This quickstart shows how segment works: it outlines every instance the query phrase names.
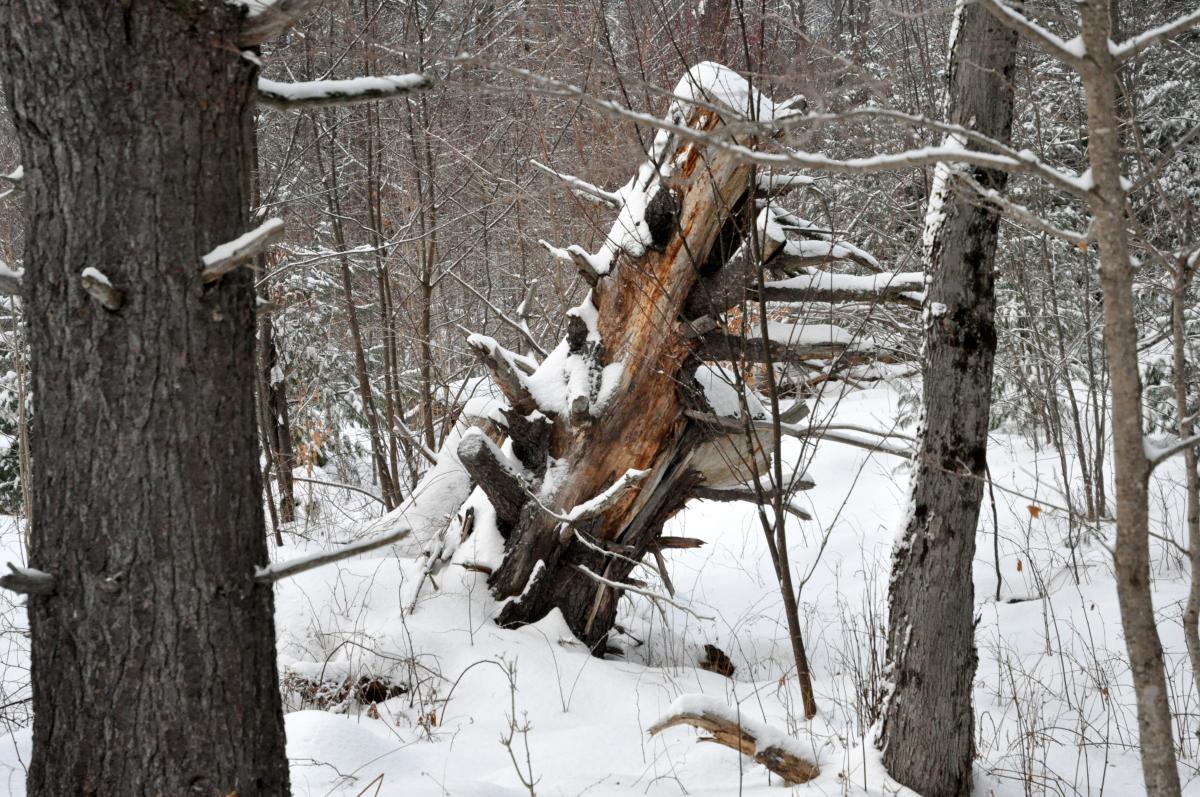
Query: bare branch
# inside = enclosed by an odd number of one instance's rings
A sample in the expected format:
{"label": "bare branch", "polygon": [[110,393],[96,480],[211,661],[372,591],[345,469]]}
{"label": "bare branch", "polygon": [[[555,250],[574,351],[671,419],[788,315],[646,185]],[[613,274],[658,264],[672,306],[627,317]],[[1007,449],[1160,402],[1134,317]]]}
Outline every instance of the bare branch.
{"label": "bare branch", "polygon": [[[723,502],[744,501],[757,504],[773,501],[775,496],[773,490],[764,490],[760,493],[751,487],[733,488],[710,488],[703,485],[698,485],[689,491],[694,498]],[[812,520],[812,516],[805,510],[797,506],[789,500],[784,499],[783,508],[789,513],[804,521]],[[812,482],[801,481],[795,489],[806,489],[806,486],[812,486]]]}
{"label": "bare branch", "polygon": [[598,583],[616,590],[632,592],[647,597],[653,601],[662,601],[689,614],[697,619],[707,621],[714,621],[716,617],[701,615],[697,613],[689,607],[671,598],[649,590],[637,587],[628,583],[611,580],[595,573],[583,565],[575,565],[576,570]]}
{"label": "bare branch", "polygon": [[544,359],[548,354],[532,335],[527,326],[510,317],[451,269],[444,272],[482,301],[503,321],[519,333],[526,341]]}
{"label": "bare branch", "polygon": [[332,482],[297,476],[293,475],[291,478],[296,481],[345,490],[359,493],[372,499],[379,504],[386,505],[381,497],[363,488],[348,484],[336,482]]}
{"label": "bare branch", "polygon": [[255,581],[262,584],[268,584],[297,575],[300,573],[375,550],[402,540],[411,533],[411,529],[407,524],[391,532],[346,545],[339,550],[316,553],[257,568],[255,574]]}
{"label": "bare branch", "polygon": [[322,80],[290,83],[273,81],[263,78],[259,78],[257,91],[259,103],[268,107],[284,110],[331,106],[344,106],[393,98],[429,88],[433,81],[423,73],[374,77],[363,77],[344,80]]}
{"label": "bare branch", "polygon": [[1075,245],[1087,243],[1094,239],[1095,233],[1090,229],[1084,233],[1067,230],[1054,226],[1043,220],[1027,208],[1008,199],[995,189],[985,188],[970,175],[960,170],[951,171],[954,180],[960,181],[970,189],[978,201],[995,209],[1012,220],[1026,225],[1051,236]]}
{"label": "bare branch", "polygon": [[1039,176],[1064,191],[1085,200],[1089,198],[1092,185],[1090,175],[1070,175],[1046,164],[1030,151],[1004,155],[971,150],[955,146],[928,147],[891,154],[882,154],[864,158],[838,159],[812,153],[791,150],[777,153],[762,152],[650,114],[630,110],[613,101],[601,100],[572,85],[517,68],[501,68],[505,71],[527,78],[540,86],[540,91],[555,96],[570,96],[591,109],[671,132],[680,138],[727,152],[743,162],[776,169],[792,167],[844,174],[871,174],[912,167],[929,166],[941,162],[964,163],[984,168]]}
{"label": "bare branch", "polygon": [[536,160],[530,159],[529,163],[536,168],[554,177],[562,182],[576,194],[590,201],[616,209],[621,208],[622,200],[616,193],[608,191],[573,175],[559,172]]}

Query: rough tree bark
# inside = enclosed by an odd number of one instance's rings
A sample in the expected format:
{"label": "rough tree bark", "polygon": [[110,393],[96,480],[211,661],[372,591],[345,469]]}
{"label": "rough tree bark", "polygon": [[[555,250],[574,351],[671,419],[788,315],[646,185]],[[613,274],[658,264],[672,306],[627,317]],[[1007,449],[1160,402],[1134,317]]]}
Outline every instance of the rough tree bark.
{"label": "rough tree bark", "polygon": [[[512,443],[512,456],[474,436],[465,438],[458,452],[464,466],[498,509],[500,532],[507,538],[506,557],[489,579],[495,595],[505,602],[497,621],[504,624],[530,623],[557,607],[577,635],[598,654],[615,619],[617,601],[636,561],[654,554],[663,523],[699,491],[752,492],[748,484],[754,472],[767,472],[767,445],[746,443],[736,389],[704,360],[754,362],[765,347],[723,330],[725,311],[754,295],[758,269],[745,267],[746,216],[766,235],[762,260],[773,274],[797,274],[805,288],[767,286],[791,298],[797,290],[806,301],[890,300],[888,279],[862,284],[833,278],[818,269],[855,249],[804,239],[805,223],[771,207],[747,215],[741,211],[768,194],[745,161],[727,149],[688,142],[662,130],[636,177],[617,193],[604,191],[574,178],[564,179],[571,190],[594,194],[619,208],[619,217],[603,249],[595,255],[575,246],[548,249],[593,285],[587,300],[569,313],[567,338],[540,363],[507,351],[491,339],[475,335],[470,341],[508,401],[506,432]],[[751,99],[762,104],[755,117],[768,118],[772,105],[733,71],[708,62],[694,67],[676,89],[676,96],[695,95],[741,119]],[[770,346],[775,360],[834,358],[852,344],[842,330],[793,335],[799,324]],[[668,120],[714,134],[729,135],[720,114],[711,108],[680,101],[672,104]],[[596,505],[589,503],[632,471],[644,471]],[[710,404],[713,389],[734,395],[719,413]],[[750,396],[756,422],[766,418],[762,397]],[[909,275],[907,302],[922,284]],[[737,290],[723,272],[733,267]],[[797,263],[813,250],[827,254]]]}
{"label": "rough tree bark", "polygon": [[[984,485],[994,355],[996,346],[993,268],[999,220],[997,211],[981,206],[965,186],[955,187],[954,170],[939,164],[926,224],[927,269],[931,281],[926,295],[922,435],[912,481],[909,516],[895,551],[889,597],[888,661],[892,691],[883,709],[879,740],[886,769],[897,781],[928,797],[958,797],[970,794],[971,763],[974,755],[972,685],[977,659],[974,641],[972,566],[979,509]],[[947,98],[949,120],[1005,142],[1011,133],[1013,100],[1012,79],[1017,36],[978,5],[959,5],[955,39],[951,43]],[[1002,190],[1007,178],[1003,173],[972,168],[970,175],[986,188]]]}
{"label": "rough tree bark", "polygon": [[[59,3],[48,0],[7,0],[0,4],[0,59],[23,157],[27,203],[26,296],[38,429],[32,444],[34,463],[31,565],[53,575],[54,592],[29,596],[35,743],[27,782],[30,795],[288,795],[282,710],[276,681],[272,590],[254,583],[254,567],[266,561],[254,407],[254,293],[249,272],[240,269],[207,286],[200,278],[202,254],[246,231],[256,67],[239,53],[240,10],[228,4],[183,2]],[[84,268],[98,268],[125,297],[119,310],[107,310],[80,287]]]}

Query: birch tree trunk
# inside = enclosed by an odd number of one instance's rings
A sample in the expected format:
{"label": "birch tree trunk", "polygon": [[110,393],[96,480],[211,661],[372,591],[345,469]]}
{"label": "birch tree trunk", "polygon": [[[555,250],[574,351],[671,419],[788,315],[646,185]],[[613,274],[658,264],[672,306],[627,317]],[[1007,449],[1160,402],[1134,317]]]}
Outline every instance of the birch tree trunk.
{"label": "birch tree trunk", "polygon": [[[977,660],[974,640],[972,567],[979,510],[984,486],[995,343],[993,270],[999,217],[995,211],[980,207],[968,188],[955,185],[955,170],[939,163],[929,207],[926,233],[928,286],[924,315],[926,332],[923,369],[923,429],[912,484],[909,516],[895,551],[889,597],[888,662],[892,689],[883,711],[880,743],[886,768],[897,781],[928,797],[958,797],[970,794],[971,763],[974,756],[972,686]],[[1014,60],[1017,36],[973,3],[957,8],[957,35],[951,43],[948,101],[948,120],[1006,142],[1012,126]],[[1001,172],[972,169],[968,173],[984,187],[1002,191],[1007,177]]]}
{"label": "birch tree trunk", "polygon": [[[255,424],[254,291],[249,271],[237,271],[208,286],[200,278],[202,254],[246,231],[256,68],[236,47],[241,11],[225,3],[59,3],[48,0],[6,0],[0,4],[0,57],[25,168],[27,238],[25,296],[39,422],[32,443],[34,469],[31,565],[54,577],[54,593],[29,596],[35,741],[28,777],[29,795],[288,795],[289,783],[275,655],[272,590],[254,583],[254,571],[267,560]],[[118,310],[105,309],[80,287],[84,268],[98,268],[125,297]]]}

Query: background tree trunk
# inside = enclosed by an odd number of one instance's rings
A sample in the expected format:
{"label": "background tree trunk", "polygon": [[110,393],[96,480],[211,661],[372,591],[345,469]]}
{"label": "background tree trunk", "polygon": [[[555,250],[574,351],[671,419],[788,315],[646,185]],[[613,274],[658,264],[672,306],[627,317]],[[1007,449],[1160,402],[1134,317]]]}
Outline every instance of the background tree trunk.
{"label": "background tree trunk", "polygon": [[1134,275],[1126,216],[1126,191],[1123,185],[1117,80],[1120,64],[1109,50],[1113,12],[1108,0],[1085,0],[1080,6],[1081,34],[1088,56],[1079,69],[1087,99],[1088,153],[1094,184],[1091,202],[1100,253],[1100,284],[1103,292],[1105,348],[1111,377],[1113,454],[1117,529],[1114,550],[1117,592],[1136,700],[1143,773],[1147,794],[1159,797],[1181,794],[1164,658],[1153,605],[1149,528],[1149,481],[1152,467],[1146,453],[1143,422],[1143,400],[1139,358],[1139,337],[1134,305]]}
{"label": "background tree trunk", "polygon": [[[236,47],[240,11],[224,3],[58,3],[47,0],[3,2],[0,53],[25,167],[27,198],[26,297],[38,426],[32,445],[34,469],[31,565],[54,575],[56,593],[30,597],[35,743],[28,781],[30,795],[288,795],[289,786],[275,657],[272,590],[253,584],[254,567],[267,561],[255,425],[254,291],[249,271],[238,271],[209,286],[200,281],[201,255],[246,231],[256,69]],[[99,268],[126,297],[116,312],[104,309],[80,288],[80,271]]]}
{"label": "background tree trunk", "polygon": [[[972,685],[977,659],[974,641],[972,565],[979,510],[984,484],[994,356],[996,347],[993,267],[999,220],[997,212],[980,207],[967,188],[954,189],[954,172],[939,164],[927,219],[928,273],[931,278],[925,305],[926,332],[923,369],[923,431],[913,476],[909,518],[895,552],[889,598],[888,658],[893,686],[884,710],[880,741],[885,765],[893,778],[928,797],[956,797],[969,794],[973,743]],[[1016,36],[978,5],[960,6],[957,37],[951,44],[948,119],[1005,142],[1011,133]],[[1007,179],[1002,173],[971,169],[969,174],[984,187],[1001,190]]]}

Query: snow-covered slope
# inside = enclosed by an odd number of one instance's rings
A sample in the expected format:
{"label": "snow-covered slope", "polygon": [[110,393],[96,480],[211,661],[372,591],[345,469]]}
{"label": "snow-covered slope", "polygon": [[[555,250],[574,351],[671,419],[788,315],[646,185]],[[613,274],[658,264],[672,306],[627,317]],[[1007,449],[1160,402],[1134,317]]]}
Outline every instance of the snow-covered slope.
{"label": "snow-covered slope", "polygon": [[[800,597],[820,712],[813,724],[803,722],[778,593],[756,515],[749,505],[696,502],[672,521],[667,533],[704,538],[701,549],[667,552],[677,597],[692,613],[636,596],[624,603],[617,654],[603,661],[587,654],[556,614],[526,629],[503,630],[489,620],[496,610],[481,573],[450,564],[429,583],[422,559],[373,554],[281,583],[276,596],[280,662],[290,710],[287,720],[294,793],[306,797],[373,795],[492,797],[527,795],[565,795],[903,795],[886,780],[871,744],[862,744],[878,692],[890,551],[906,495],[907,467],[898,459],[825,442],[806,469],[818,485],[800,498],[815,520],[789,526],[793,568],[805,582]],[[1037,452],[1015,435],[997,434],[989,457],[996,488],[1002,600],[995,602],[992,508],[985,500],[975,570],[979,663],[976,685],[978,763],[976,795],[1077,794],[1142,795],[1135,720],[1108,553],[1109,524],[1072,550],[1057,477],[1057,453]],[[716,744],[696,744],[698,732],[678,727],[649,738],[646,731],[681,695],[706,694],[818,751],[819,779],[789,790],[753,761]],[[1187,575],[1169,546],[1156,546],[1159,609],[1183,743],[1180,766],[1189,794],[1200,794],[1196,725],[1200,708],[1186,663],[1179,622]],[[899,411],[897,393],[885,387],[846,394],[836,412],[842,420],[888,429]],[[28,729],[0,741],[0,793],[23,794],[23,761],[28,761]],[[1157,532],[1180,529],[1175,470],[1164,468],[1155,483]],[[405,689],[377,706],[362,706],[337,687],[348,680],[361,688]],[[698,668],[705,643],[720,647],[736,666],[732,679]],[[456,553],[456,562],[472,561],[469,544]],[[661,591],[654,572],[638,575]],[[807,459],[796,444],[789,454]]]}

